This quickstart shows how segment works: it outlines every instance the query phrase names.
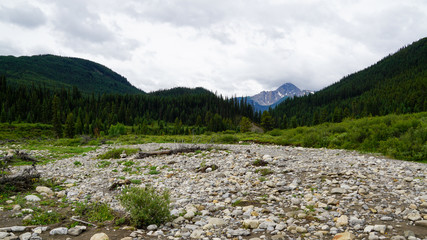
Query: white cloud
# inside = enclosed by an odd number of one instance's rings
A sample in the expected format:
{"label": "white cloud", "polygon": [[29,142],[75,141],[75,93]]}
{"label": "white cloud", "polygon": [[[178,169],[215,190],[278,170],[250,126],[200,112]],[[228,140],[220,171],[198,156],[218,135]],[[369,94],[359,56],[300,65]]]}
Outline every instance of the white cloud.
{"label": "white cloud", "polygon": [[[86,58],[103,64],[124,76],[134,85],[146,91],[182,86],[191,87],[201,86],[224,95],[253,95],[262,90],[272,90],[287,82],[291,82],[301,88],[318,90],[353,72],[363,69],[403,46],[426,36],[427,28],[427,2],[420,0],[405,1],[395,0],[362,1],[278,0],[168,0],[164,1],[152,0],[140,1],[90,0],[60,1],[38,0],[34,1],[19,0],[0,4],[0,31],[10,33],[0,43],[1,54],[25,55],[47,53]],[[36,13],[30,16],[22,13]]]}

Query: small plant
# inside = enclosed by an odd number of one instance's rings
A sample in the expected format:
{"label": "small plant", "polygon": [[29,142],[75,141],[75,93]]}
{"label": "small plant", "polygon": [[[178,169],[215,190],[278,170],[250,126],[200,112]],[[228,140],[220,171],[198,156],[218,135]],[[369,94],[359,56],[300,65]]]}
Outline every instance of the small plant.
{"label": "small plant", "polygon": [[260,173],[262,177],[263,176],[269,175],[274,173],[271,169],[267,168],[262,168],[258,169],[254,172],[256,173]]}
{"label": "small plant", "polygon": [[72,163],[76,166],[82,166],[82,163],[79,161],[75,161]]}
{"label": "small plant", "polygon": [[161,173],[158,171],[157,170],[157,166],[152,166],[148,169],[150,169],[149,172],[150,175],[156,175]]}
{"label": "small plant", "polygon": [[121,226],[122,225],[126,222],[126,218],[122,217],[123,218],[120,218],[115,221],[115,225],[117,226]]}
{"label": "small plant", "polygon": [[138,149],[134,149],[128,148],[130,149],[122,148],[118,148],[116,149],[112,149],[103,154],[97,157],[100,159],[119,159],[121,154],[124,152],[128,155],[131,155],[136,153],[140,150]]}
{"label": "small plant", "polygon": [[309,205],[307,206],[306,207],[307,211],[310,212],[315,212],[315,209],[313,205]]}
{"label": "small plant", "polygon": [[127,161],[123,163],[123,165],[129,167],[134,165],[136,163],[132,161]]}
{"label": "small plant", "polygon": [[133,184],[141,184],[142,180],[138,179],[132,179],[129,181]]}
{"label": "small plant", "polygon": [[83,217],[89,221],[94,222],[102,222],[114,219],[114,215],[112,210],[107,203],[99,203],[99,202],[88,204],[87,201],[83,203],[81,202],[76,203],[75,211],[78,215]]}
{"label": "small plant", "polygon": [[63,219],[63,216],[57,212],[51,211],[40,212],[40,210],[33,213],[33,217],[31,220],[23,221],[24,225],[48,225],[58,223]]}
{"label": "small plant", "polygon": [[111,165],[111,162],[104,160],[99,162],[98,161],[97,166],[99,168],[105,168]]}
{"label": "small plant", "polygon": [[260,159],[256,159],[252,164],[254,166],[259,166],[257,167],[261,166],[265,166],[268,165],[268,162]]}
{"label": "small plant", "polygon": [[131,172],[132,171],[132,167],[125,167],[125,169],[124,167],[122,171],[125,172]]}
{"label": "small plant", "polygon": [[170,210],[169,211],[170,197],[168,191],[158,192],[152,187],[149,186],[144,188],[138,188],[134,187],[130,188],[125,188],[122,193],[119,197],[119,199],[122,204],[130,214],[132,223],[137,227],[142,227],[147,226],[153,224],[159,225],[168,221],[171,219]]}
{"label": "small plant", "polygon": [[267,180],[265,177],[260,177],[259,180],[261,182],[263,182]]}

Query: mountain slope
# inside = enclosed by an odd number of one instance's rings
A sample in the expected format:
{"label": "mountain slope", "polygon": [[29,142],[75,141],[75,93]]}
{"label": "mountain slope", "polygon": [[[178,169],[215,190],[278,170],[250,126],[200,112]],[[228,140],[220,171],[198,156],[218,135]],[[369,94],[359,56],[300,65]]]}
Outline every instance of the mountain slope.
{"label": "mountain slope", "polygon": [[308,125],[317,124],[323,122],[337,122],[346,117],[358,118],[373,115],[386,115],[392,113],[406,113],[427,111],[427,38],[424,38],[400,50],[394,54],[386,57],[377,63],[363,70],[345,77],[338,82],[322,90],[310,95],[287,100],[275,108],[272,112],[273,116],[280,120],[285,114],[287,118],[294,117],[292,126],[299,125]]}
{"label": "mountain slope", "polygon": [[63,57],[51,55],[38,55],[28,57],[0,56],[0,75],[5,75],[11,85],[16,85],[20,84],[27,85],[43,85],[51,89],[55,89],[62,88],[69,89],[75,86],[84,94],[97,93],[109,93],[132,94],[141,93],[143,92],[133,86],[123,77],[104,66],[94,62],[77,58]]}

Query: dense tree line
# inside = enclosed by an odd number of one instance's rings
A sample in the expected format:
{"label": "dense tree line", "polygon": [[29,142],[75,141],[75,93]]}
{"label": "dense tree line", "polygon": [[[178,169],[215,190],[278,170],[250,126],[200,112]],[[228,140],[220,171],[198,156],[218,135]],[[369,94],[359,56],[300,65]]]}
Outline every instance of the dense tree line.
{"label": "dense tree line", "polygon": [[[237,129],[242,116],[246,116],[253,121],[260,117],[254,113],[252,106],[243,100],[239,101],[218,96],[208,91],[202,91],[198,90],[193,93],[187,89],[175,90],[171,96],[166,93],[149,95],[145,94],[129,95],[114,94],[90,95],[84,95],[75,87],[71,90],[53,90],[40,86],[8,86],[6,79],[3,75],[0,79],[0,99],[1,103],[0,122],[10,122],[19,121],[33,123],[48,123],[53,125],[58,136],[71,136],[75,134],[93,134],[98,135],[102,132],[107,133],[111,126],[120,123],[131,126],[136,133],[167,134],[187,134],[191,131],[198,133],[206,131],[221,131],[229,129]],[[177,94],[176,91],[182,91],[184,94]],[[173,124],[173,128],[167,126]]]}
{"label": "dense tree line", "polygon": [[305,126],[316,125],[325,122],[339,122],[346,118],[360,118],[368,116],[381,116],[394,113],[399,114],[427,111],[427,37],[407,47],[401,49],[396,53],[385,58],[373,65],[361,71],[345,77],[340,81],[320,91],[310,95],[286,100],[274,109],[270,110],[274,120],[275,127],[288,128],[299,126]]}

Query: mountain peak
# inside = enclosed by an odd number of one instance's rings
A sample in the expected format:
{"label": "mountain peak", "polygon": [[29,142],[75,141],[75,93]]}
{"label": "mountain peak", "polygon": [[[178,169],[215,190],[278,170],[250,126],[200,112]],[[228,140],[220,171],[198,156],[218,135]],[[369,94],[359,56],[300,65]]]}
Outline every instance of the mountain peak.
{"label": "mountain peak", "polygon": [[272,105],[280,102],[287,98],[297,96],[301,96],[306,95],[310,92],[306,90],[301,90],[293,84],[291,83],[285,83],[275,90],[273,91],[263,91],[251,97],[252,100],[263,106],[270,106]]}

